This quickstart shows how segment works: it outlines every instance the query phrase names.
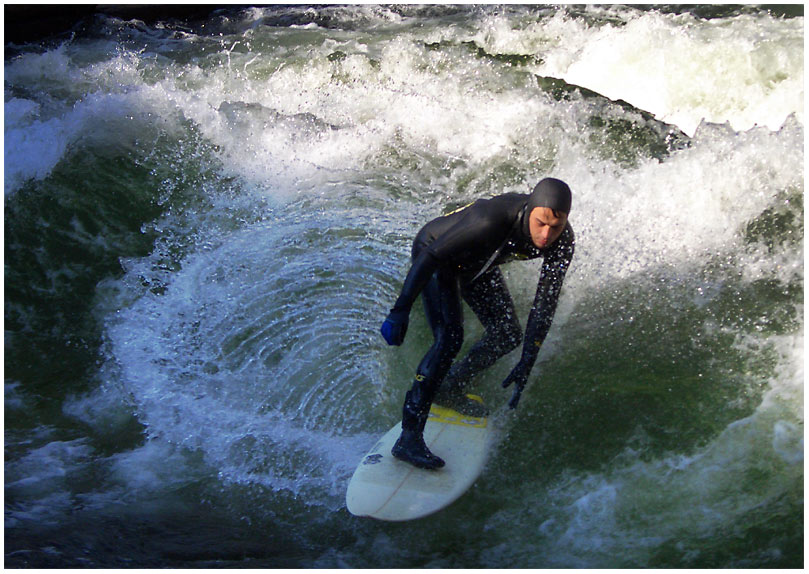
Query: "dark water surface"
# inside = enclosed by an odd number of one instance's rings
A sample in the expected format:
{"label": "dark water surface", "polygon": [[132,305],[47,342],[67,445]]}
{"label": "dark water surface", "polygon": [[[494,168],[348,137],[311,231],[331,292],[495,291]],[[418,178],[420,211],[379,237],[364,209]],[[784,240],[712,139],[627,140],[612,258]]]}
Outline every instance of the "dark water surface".
{"label": "dark water surface", "polygon": [[[746,7],[638,8],[618,7],[296,6],[213,10],[202,19],[136,18],[131,13],[89,17],[77,29],[48,41],[5,45],[5,565],[9,567],[305,567],[624,568],[803,567],[803,14]],[[353,517],[344,508],[345,487],[360,457],[399,416],[401,400],[430,336],[421,312],[414,313],[405,346],[389,349],[377,332],[406,272],[411,238],[425,221],[476,198],[529,189],[546,174],[565,179],[573,188],[577,252],[549,338],[517,412],[504,409],[510,394],[499,386],[519,355],[508,356],[475,383],[494,410],[499,444],[482,477],[460,501],[429,519],[393,525]],[[503,269],[523,319],[532,301],[538,265],[516,263]],[[470,312],[466,329],[472,337],[481,330]]]}

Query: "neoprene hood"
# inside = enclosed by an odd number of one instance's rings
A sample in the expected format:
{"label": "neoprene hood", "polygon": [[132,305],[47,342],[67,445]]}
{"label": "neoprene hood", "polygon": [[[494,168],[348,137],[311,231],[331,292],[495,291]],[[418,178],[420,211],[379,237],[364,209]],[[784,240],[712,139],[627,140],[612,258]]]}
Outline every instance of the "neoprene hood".
{"label": "neoprene hood", "polygon": [[527,213],[530,214],[533,209],[537,207],[547,207],[553,210],[569,214],[571,207],[572,195],[569,186],[564,182],[560,180],[552,178],[544,178],[536,185],[527,202]]}

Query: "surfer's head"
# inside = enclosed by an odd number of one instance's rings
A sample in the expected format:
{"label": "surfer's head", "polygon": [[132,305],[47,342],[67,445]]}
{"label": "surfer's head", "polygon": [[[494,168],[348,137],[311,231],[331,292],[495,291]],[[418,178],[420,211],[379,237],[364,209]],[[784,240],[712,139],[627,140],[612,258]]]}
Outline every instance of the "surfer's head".
{"label": "surfer's head", "polygon": [[545,178],[536,185],[528,199],[528,207],[527,212],[530,213],[535,207],[545,207],[549,208],[555,212],[559,212],[567,215],[570,213],[572,197],[570,188],[566,183],[560,180],[552,178]]}
{"label": "surfer's head", "polygon": [[553,244],[563,232],[567,222],[567,217],[570,211],[572,198],[569,186],[561,180],[550,178],[545,178],[536,185],[527,202],[525,214],[526,219],[524,223],[527,233],[536,247],[543,249]]}

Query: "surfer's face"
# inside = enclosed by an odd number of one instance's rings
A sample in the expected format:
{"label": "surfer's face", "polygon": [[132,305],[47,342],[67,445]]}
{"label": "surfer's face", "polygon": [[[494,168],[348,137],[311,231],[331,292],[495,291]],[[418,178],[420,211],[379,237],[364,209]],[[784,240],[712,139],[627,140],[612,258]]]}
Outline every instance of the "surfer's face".
{"label": "surfer's face", "polygon": [[560,212],[555,212],[551,209],[546,207],[536,207],[531,212],[529,216],[529,227],[532,240],[536,247],[543,248],[550,246],[559,238],[565,227],[567,220],[567,214]]}

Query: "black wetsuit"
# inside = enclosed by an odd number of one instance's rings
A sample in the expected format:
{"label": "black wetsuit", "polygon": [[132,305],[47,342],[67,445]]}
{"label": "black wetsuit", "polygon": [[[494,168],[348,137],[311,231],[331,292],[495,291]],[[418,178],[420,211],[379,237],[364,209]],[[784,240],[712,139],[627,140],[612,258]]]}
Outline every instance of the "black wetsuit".
{"label": "black wetsuit", "polygon": [[[430,405],[438,388],[446,377],[448,387],[462,386],[474,375],[524,342],[519,367],[527,378],[550,328],[565,275],[574,254],[574,234],[569,222],[556,242],[544,249],[537,248],[531,240],[527,210],[528,194],[511,193],[488,199],[481,199],[466,207],[428,222],[415,237],[412,250],[412,265],[392,312],[408,314],[418,295],[422,293],[427,319],[436,340],[419,365],[415,381],[407,400],[412,402],[413,409],[423,413]],[[526,260],[544,257],[533,306],[529,315],[524,338],[513,302],[498,265],[518,259]],[[484,336],[473,347],[464,359],[451,365],[463,342],[463,325],[461,298],[468,303],[485,328]]]}

